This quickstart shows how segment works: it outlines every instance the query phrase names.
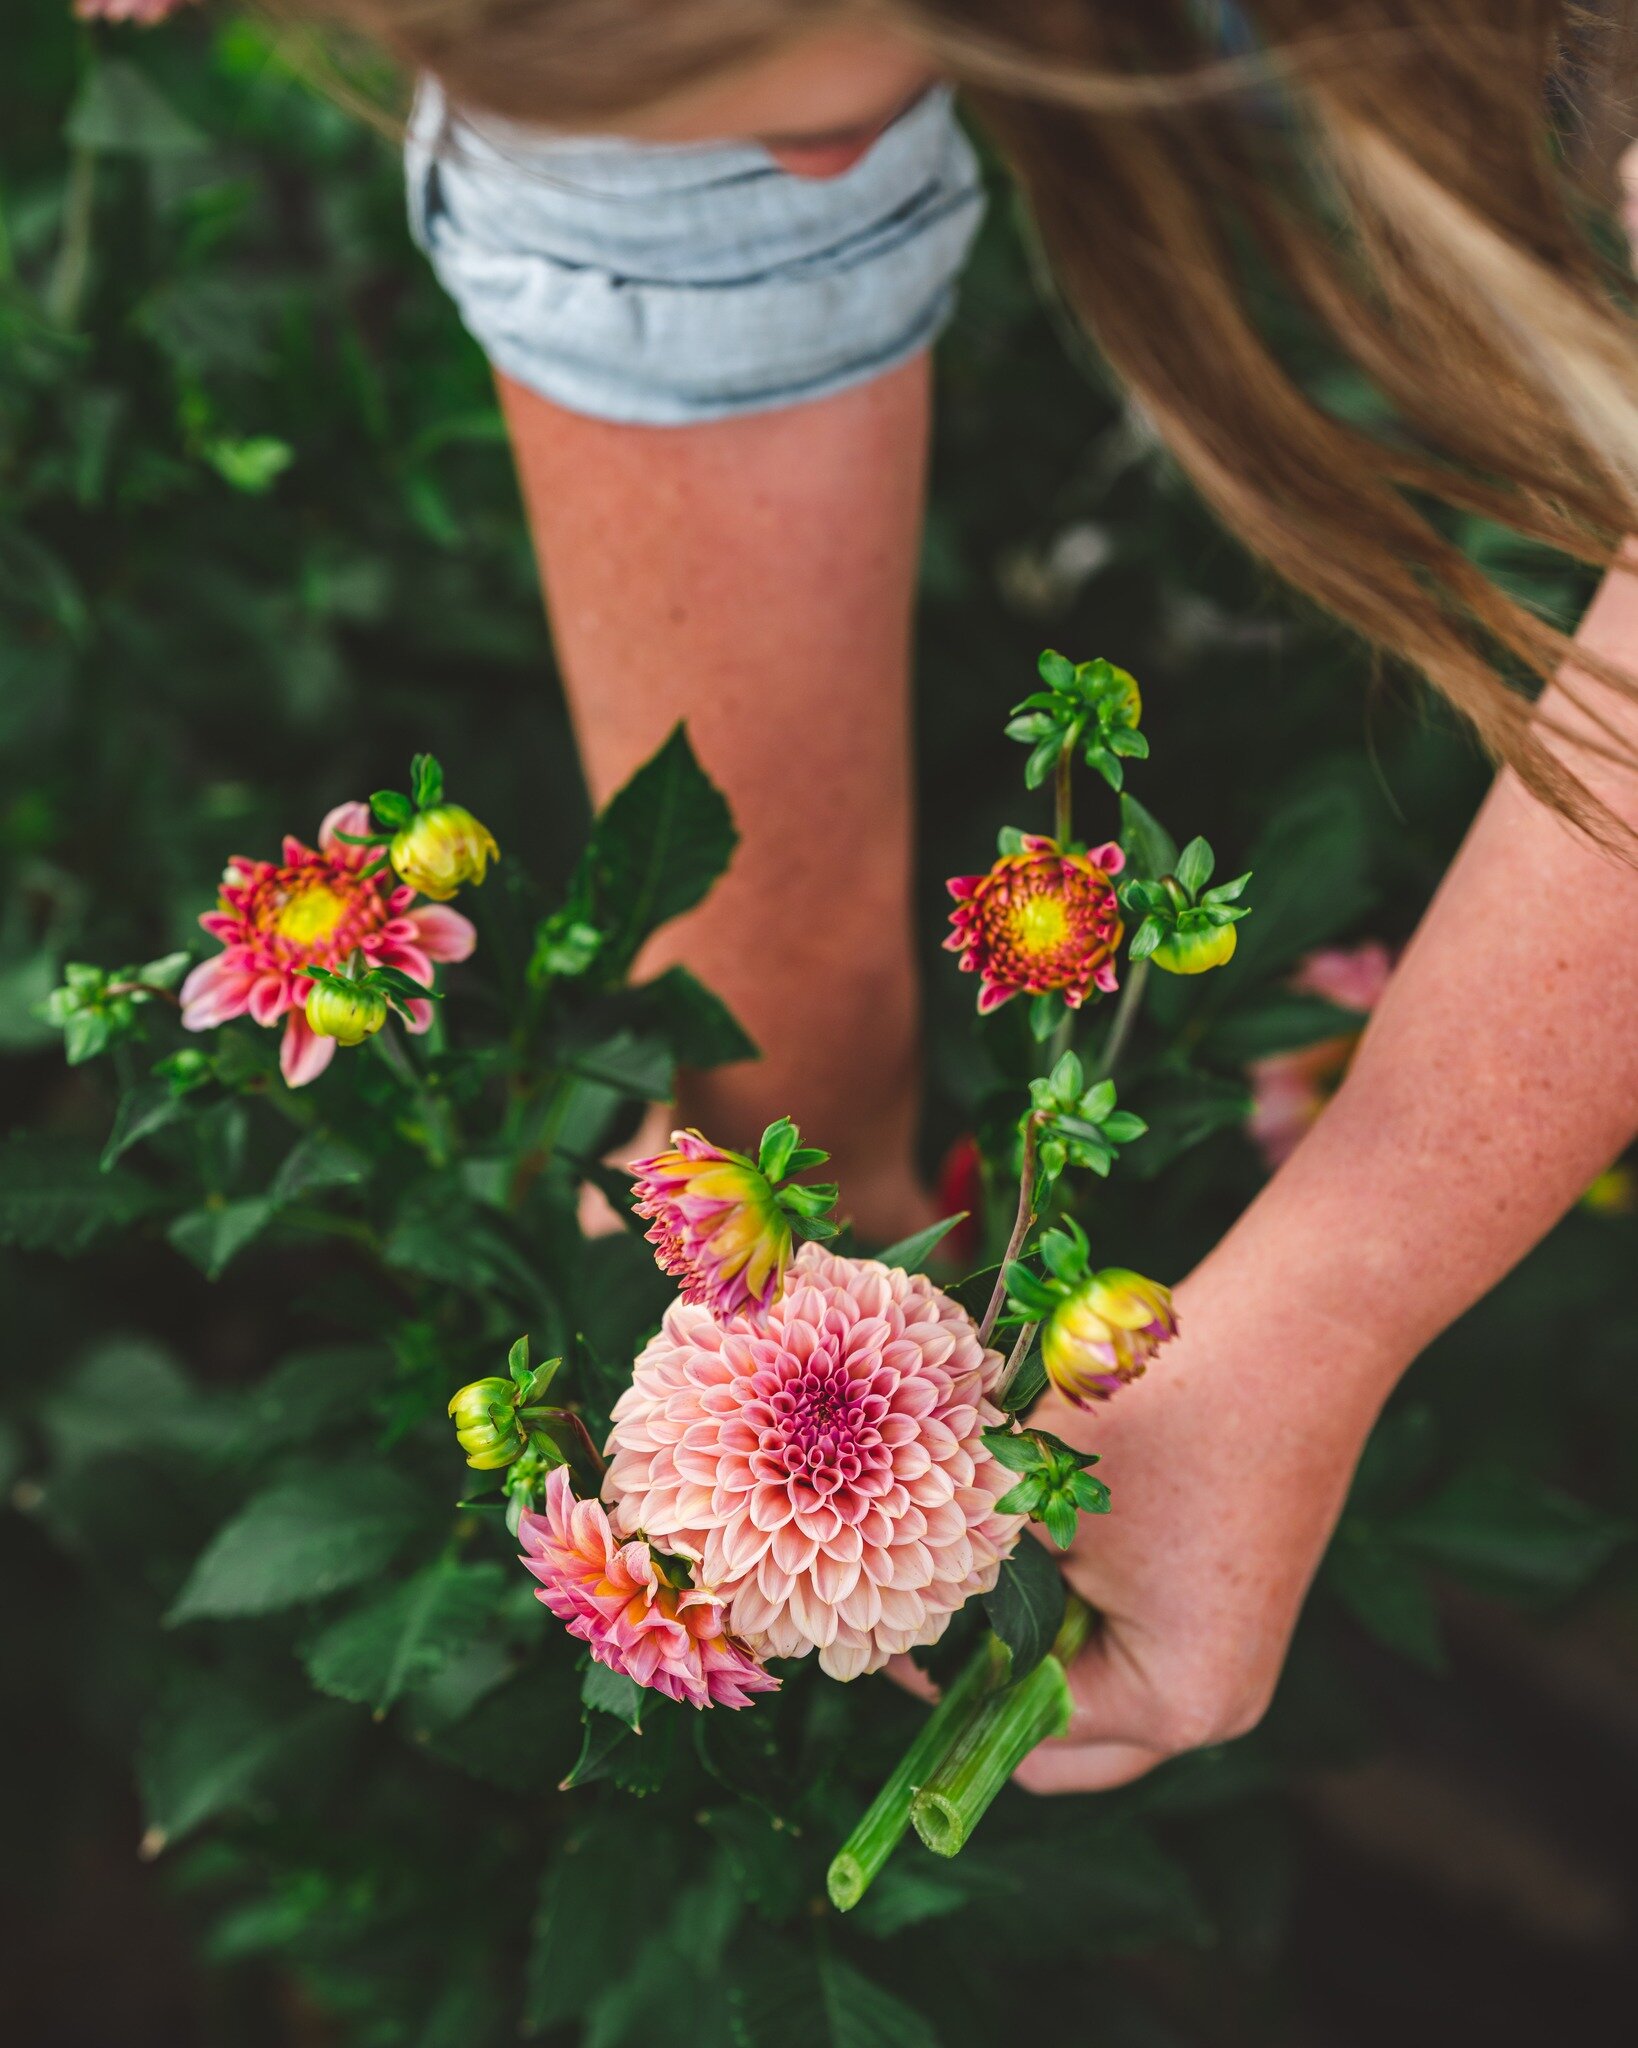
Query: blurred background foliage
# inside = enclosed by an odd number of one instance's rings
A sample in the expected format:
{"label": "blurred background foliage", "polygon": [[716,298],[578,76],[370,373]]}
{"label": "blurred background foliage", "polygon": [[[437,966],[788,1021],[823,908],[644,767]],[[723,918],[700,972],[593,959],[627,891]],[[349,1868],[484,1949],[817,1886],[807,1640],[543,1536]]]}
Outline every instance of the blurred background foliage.
{"label": "blurred background foliage", "polygon": [[[10,1144],[0,1154],[0,1264],[8,1327],[0,1405],[0,1582],[6,1607],[0,2036],[32,2048],[348,2044],[478,2048],[527,2028],[559,2040],[873,2045],[992,2040],[1015,2023],[1017,1971],[1039,2023],[1112,2048],[1459,2040],[1614,2039],[1632,2001],[1638,1629],[1628,1524],[1638,1486],[1634,1195],[1621,1173],[1414,1370],[1374,1440],[1269,1721],[1252,1738],[1099,1800],[1003,1801],[978,1847],[949,1867],[909,1851],[842,1935],[807,1932],[829,1836],[774,1840],[759,1813],[757,1717],[721,1729],[729,1749],[642,1804],[619,1784],[553,1795],[578,1739],[576,1707],[536,1669],[460,1658],[383,1721],[306,1686],[325,1605],[275,1625],[161,1626],[188,1562],[273,1449],[364,1461],[406,1434],[434,1335],[408,1317],[393,1327],[395,1413],[340,1255],[272,1233],[212,1279],[158,1229],[118,1233],[119,1180],[73,1261],[35,1247],[73,1223],[16,1161],[105,1142],[115,1105],[104,1073],[67,1067],[38,1007],[70,958],[115,963],[189,946],[226,854],[265,852],[430,746],[548,903],[559,896],[588,821],[486,367],[408,245],[393,151],[295,73],[254,20],[190,16],[159,34],[76,30],[62,0],[8,0],[0,35],[0,1040]],[[1044,304],[1002,183],[941,362],[941,423],[917,643],[930,1048],[929,1170],[1028,1056],[1021,1036],[979,1038],[967,984],[938,952],[945,874],[972,869],[1018,810],[1017,766],[994,739],[1042,644],[1111,656],[1141,677],[1159,765],[1144,794],[1259,875],[1239,958],[1209,989],[1155,994],[1197,1053],[1189,1088],[1142,1102],[1178,1162],[1162,1180],[1120,1179],[1123,1259],[1181,1274],[1260,1185],[1240,1069],[1279,1043],[1278,979],[1314,944],[1408,935],[1485,783],[1471,747],[1319,620],[1297,614],[1209,521]],[[778,1767],[848,1806],[902,1743],[913,1707],[810,1686],[788,1710]],[[1562,568],[1475,528],[1470,544],[1559,614],[1581,595]],[[498,897],[468,998],[508,966]],[[1323,360],[1310,366],[1335,405],[1370,403]],[[1520,906],[1521,973],[1552,914]],[[460,1468],[410,1449],[436,1499]]]}

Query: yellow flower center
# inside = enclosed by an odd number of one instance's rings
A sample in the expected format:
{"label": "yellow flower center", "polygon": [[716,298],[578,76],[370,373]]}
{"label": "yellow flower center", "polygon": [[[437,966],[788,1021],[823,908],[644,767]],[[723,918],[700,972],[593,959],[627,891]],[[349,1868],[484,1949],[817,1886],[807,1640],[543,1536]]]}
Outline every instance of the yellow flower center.
{"label": "yellow flower center", "polygon": [[326,886],[316,884],[290,895],[275,915],[274,926],[280,935],[299,945],[312,945],[330,937],[341,923],[348,910],[347,898]]}
{"label": "yellow flower center", "polygon": [[1066,907],[1062,897],[1055,894],[1035,894],[1013,908],[1010,920],[1013,943],[1023,952],[1045,954],[1065,944],[1069,929]]}

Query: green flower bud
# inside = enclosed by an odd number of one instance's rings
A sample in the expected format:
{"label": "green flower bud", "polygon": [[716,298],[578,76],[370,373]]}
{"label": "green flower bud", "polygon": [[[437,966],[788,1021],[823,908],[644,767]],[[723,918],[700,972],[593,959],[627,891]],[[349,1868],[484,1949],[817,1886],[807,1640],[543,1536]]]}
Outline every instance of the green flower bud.
{"label": "green flower bud", "polygon": [[434,901],[448,901],[463,884],[482,884],[490,859],[498,858],[499,850],[493,835],[469,811],[458,805],[442,804],[419,812],[409,824],[394,833],[389,849],[390,864],[403,881]]}
{"label": "green flower bud", "polygon": [[447,1411],[455,1421],[457,1439],[466,1453],[468,1465],[478,1469],[495,1469],[512,1463],[526,1449],[526,1439],[515,1413],[516,1387],[511,1380],[491,1376],[465,1385],[451,1399]]}
{"label": "green flower bud", "polygon": [[388,1019],[387,999],[379,990],[356,983],[341,984],[339,980],[313,981],[305,1006],[305,1015],[309,1027],[317,1036],[331,1038],[345,1046],[354,1046],[380,1030]]}
{"label": "green flower bud", "polygon": [[1235,953],[1238,929],[1234,923],[1221,924],[1199,923],[1186,928],[1181,925],[1155,947],[1150,957],[1157,968],[1176,975],[1196,975],[1224,965]]}

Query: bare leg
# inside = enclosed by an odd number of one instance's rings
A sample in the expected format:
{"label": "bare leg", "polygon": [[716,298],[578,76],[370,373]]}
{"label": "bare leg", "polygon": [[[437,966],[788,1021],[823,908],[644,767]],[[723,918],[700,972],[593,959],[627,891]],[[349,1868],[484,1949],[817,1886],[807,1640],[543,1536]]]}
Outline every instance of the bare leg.
{"label": "bare leg", "polygon": [[833,1154],[847,1212],[871,1236],[910,1230],[931,1213],[912,1161],[919,1092],[919,1018],[910,909],[912,841],[908,655],[911,606],[924,500],[930,381],[924,357],[865,385],[813,404],[683,429],[628,427],[571,414],[504,380],[501,388],[588,781],[602,801],[681,719],[731,804],[743,839],[729,874],[703,907],[658,935],[641,963],[647,972],[683,961],[727,1001],[765,1052],[761,1061],[683,1078],[678,1115],[732,1146],[750,1145],[768,1120],[787,1112]]}

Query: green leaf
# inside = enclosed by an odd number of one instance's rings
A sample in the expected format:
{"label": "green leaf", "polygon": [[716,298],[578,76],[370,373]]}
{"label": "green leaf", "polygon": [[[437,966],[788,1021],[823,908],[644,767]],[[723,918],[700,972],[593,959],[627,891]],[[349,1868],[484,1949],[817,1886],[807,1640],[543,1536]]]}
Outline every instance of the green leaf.
{"label": "green leaf", "polygon": [[840,1959],[823,1936],[816,1936],[809,1947],[767,1937],[733,1972],[728,1986],[734,2048],[939,2048],[933,2027],[909,2006]]}
{"label": "green leaf", "polygon": [[1003,1565],[995,1587],[983,1598],[990,1625],[1007,1645],[1013,1656],[1012,1675],[1017,1679],[1035,1667],[1049,1651],[1064,1616],[1065,1585],[1054,1559],[1026,1530]]}
{"label": "green leaf", "polygon": [[204,459],[231,488],[250,496],[265,495],[295,460],[295,452],[289,443],[272,436],[234,437],[217,435],[202,443],[200,451]]}
{"label": "green leaf", "polygon": [[368,1158],[354,1147],[328,1133],[315,1131],[302,1138],[284,1158],[269,1191],[269,1200],[276,1208],[315,1193],[360,1184],[368,1178],[371,1166]]}
{"label": "green leaf", "polygon": [[1062,731],[1056,730],[1034,747],[1025,764],[1024,775],[1026,788],[1037,789],[1053,771],[1064,749],[1066,734]]}
{"label": "green leaf", "polygon": [[419,809],[431,809],[443,804],[445,787],[443,770],[438,759],[430,753],[419,753],[412,758],[411,777],[413,800]]}
{"label": "green leaf", "polygon": [[155,1343],[137,1338],[109,1338],[94,1347],[72,1373],[52,1387],[41,1414],[58,1469],[92,1466],[112,1457],[149,1452],[207,1453],[221,1438],[232,1398],[195,1387],[168,1352]]}
{"label": "green leaf", "polygon": [[210,141],[175,109],[133,62],[101,57],[86,72],[65,127],[66,140],[74,147],[101,153],[126,153],[155,158],[180,158],[208,151]]}
{"label": "green leaf", "polygon": [[898,1852],[874,1880],[862,1903],[849,1915],[849,1930],[885,1940],[907,1928],[978,1905],[991,1910],[1020,1894],[1016,1879],[984,1862],[970,1847],[954,1860],[934,1856],[917,1842]]}
{"label": "green leaf", "polygon": [[154,1079],[139,1083],[121,1096],[110,1135],[102,1151],[100,1163],[105,1172],[112,1167],[125,1151],[147,1137],[188,1115],[192,1106],[187,1097],[176,1093],[166,1079]]}
{"label": "green leaf", "polygon": [[1462,1471],[1431,1502],[1396,1517],[1388,1526],[1395,1541],[1472,1584],[1505,1597],[1559,1599],[1581,1589],[1635,1535],[1632,1525],[1594,1510],[1534,1478],[1487,1466]]}
{"label": "green leaf", "polygon": [[[523,2031],[532,2036],[582,2017],[632,1963],[632,1907],[634,1899],[664,1900],[676,1875],[675,1839],[628,1813],[603,1809],[587,1824],[564,1837],[549,1861],[532,1927],[523,1998]],[[606,1715],[590,1717],[626,1740],[625,1731]]]}
{"label": "green leaf", "polygon": [[613,1670],[594,1660],[587,1668],[581,1688],[582,1702],[586,1707],[614,1716],[634,1733],[640,1733],[644,1708],[654,1698],[652,1694],[627,1675]]}
{"label": "green leaf", "polygon": [[657,1035],[678,1065],[700,1070],[757,1058],[759,1049],[719,998],[680,965],[627,992],[633,1020],[645,1034]]}
{"label": "green leaf", "polygon": [[152,1857],[219,1815],[265,1804],[268,1780],[300,1767],[342,1734],[336,1708],[321,1704],[293,1713],[287,1698],[206,1672],[193,1672],[176,1682],[145,1723],[137,1767],[145,1820],[144,1853]]}
{"label": "green leaf", "polygon": [[682,725],[677,726],[660,749],[611,800],[594,824],[590,841],[570,888],[571,900],[590,900],[593,919],[608,935],[597,966],[611,975],[622,971],[651,932],[699,903],[726,868],[739,838],[725,799],[701,768]]}
{"label": "green leaf", "polygon": [[1042,680],[1053,691],[1067,690],[1075,683],[1077,671],[1074,664],[1056,650],[1049,649],[1042,652],[1038,659],[1038,672]]}
{"label": "green leaf", "polygon": [[1350,1516],[1340,1526],[1324,1561],[1324,1583],[1373,1639],[1425,1669],[1442,1674],[1448,1663],[1436,1604],[1424,1577],[1401,1551]]}
{"label": "green leaf", "polygon": [[800,1132],[787,1116],[769,1125],[763,1132],[756,1156],[759,1169],[770,1182],[779,1182],[787,1172],[790,1161],[798,1146]]}
{"label": "green leaf", "polygon": [[611,1715],[589,1712],[584,1716],[582,1743],[578,1757],[560,1783],[559,1790],[567,1791],[595,1782],[614,1773],[621,1751],[634,1737],[629,1725]]}
{"label": "green leaf", "polygon": [[156,1208],[160,1198],[149,1185],[120,1168],[104,1172],[94,1147],[42,1132],[19,1132],[0,1147],[0,1244],[27,1250],[49,1249],[68,1256],[81,1252],[106,1231],[127,1227]]}
{"label": "green leaf", "polygon": [[1144,1104],[1148,1129],[1143,1145],[1123,1158],[1122,1170],[1141,1180],[1151,1180],[1182,1155],[1222,1129],[1241,1123],[1250,1113],[1251,1099],[1243,1084],[1188,1070],[1172,1070],[1154,1073],[1147,1085],[1157,1092]]}
{"label": "green leaf", "polygon": [[421,1488],[383,1464],[361,1463],[320,1468],[275,1483],[253,1496],[205,1547],[167,1618],[170,1623],[261,1614],[323,1598],[375,1577],[425,1523],[429,1506]]}
{"label": "green leaf", "polygon": [[1363,1029],[1366,1016],[1313,996],[1291,991],[1271,991],[1255,1004],[1233,1010],[1213,1021],[1203,1045],[1213,1060],[1238,1067],[1273,1054],[1296,1050],[1333,1038],[1352,1035]]}
{"label": "green leaf", "polygon": [[1185,846],[1179,856],[1175,872],[1175,878],[1191,898],[1196,896],[1210,878],[1214,865],[1214,855],[1208,842],[1203,837],[1196,837]]}
{"label": "green leaf", "polygon": [[662,1039],[622,1030],[595,1048],[575,1054],[568,1063],[574,1073],[645,1100],[666,1101],[673,1095],[676,1067],[671,1053]]}
{"label": "green leaf", "polygon": [[1074,1540],[1079,1520],[1077,1507],[1061,1495],[1054,1495],[1044,1505],[1040,1517],[1052,1540],[1059,1550],[1067,1550]]}
{"label": "green leaf", "polygon": [[1316,947],[1345,933],[1375,901],[1369,879],[1370,843],[1363,803],[1350,787],[1314,789],[1274,818],[1255,841],[1247,865],[1257,876],[1257,915],[1240,935],[1235,960],[1225,972],[1236,986],[1269,975]]}
{"label": "green leaf", "polygon": [[368,1705],[379,1720],[407,1690],[431,1682],[453,1658],[469,1648],[494,1623],[508,1580],[497,1562],[462,1563],[443,1558],[406,1581],[366,1600],[323,1630],[307,1649],[303,1662],[316,1689],[348,1701]]}
{"label": "green leaf", "polygon": [[416,816],[414,803],[401,792],[393,790],[379,790],[371,794],[370,806],[376,821],[386,830],[396,832],[408,826]]}
{"label": "green leaf", "polygon": [[211,1203],[176,1218],[166,1230],[170,1244],[200,1268],[209,1279],[216,1280],[233,1258],[263,1231],[274,1214],[273,1204],[267,1197],[251,1197],[231,1201]]}
{"label": "green leaf", "polygon": [[967,1219],[969,1211],[960,1211],[941,1219],[937,1222],[892,1244],[873,1256],[882,1264],[914,1273],[922,1271],[927,1258],[949,1232]]}
{"label": "green leaf", "polygon": [[993,1427],[982,1431],[982,1440],[992,1456],[1005,1467],[1019,1473],[1031,1472],[1042,1464],[1041,1447],[1033,1436],[1016,1433],[1007,1428]]}

